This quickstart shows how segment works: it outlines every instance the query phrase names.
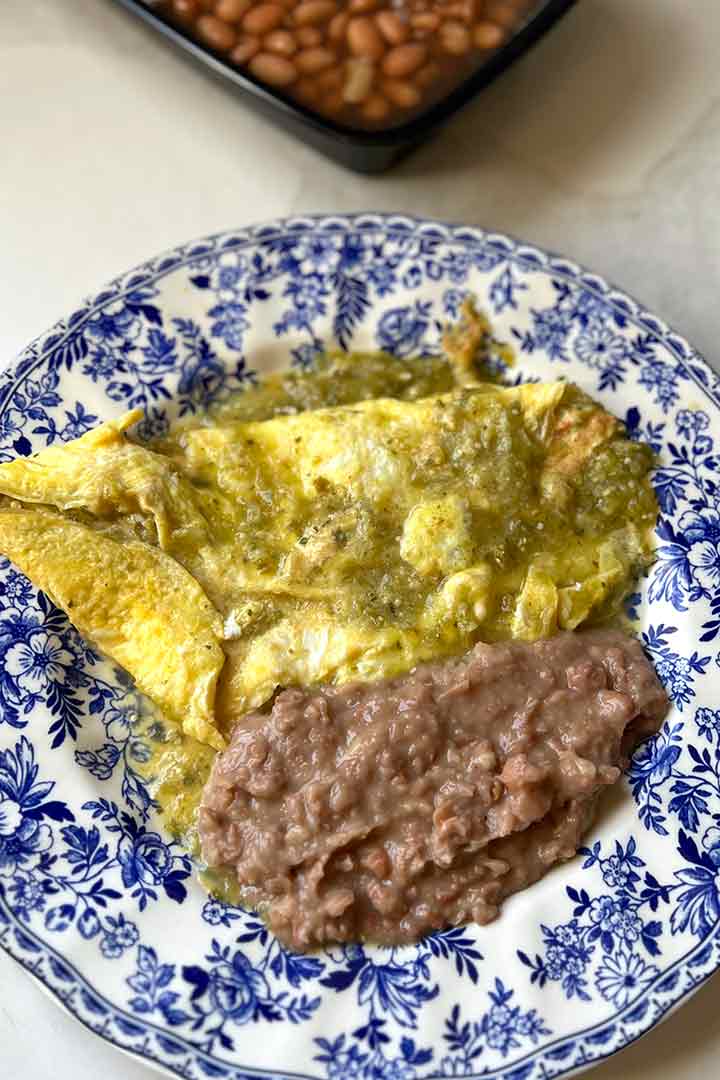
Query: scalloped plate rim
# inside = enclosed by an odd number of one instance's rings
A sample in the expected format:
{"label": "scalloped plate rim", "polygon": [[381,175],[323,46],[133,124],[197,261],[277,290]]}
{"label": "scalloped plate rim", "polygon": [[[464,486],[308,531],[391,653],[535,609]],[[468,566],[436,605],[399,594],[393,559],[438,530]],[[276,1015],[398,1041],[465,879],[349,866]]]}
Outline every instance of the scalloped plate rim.
{"label": "scalloped plate rim", "polygon": [[[607,278],[562,255],[502,233],[459,222],[448,222],[410,215],[369,211],[344,214],[294,215],[236,229],[225,230],[176,245],[111,278],[100,290],[87,296],[66,317],[58,319],[51,328],[37,335],[18,355],[15,362],[32,361],[16,379],[3,385],[0,406],[1,416],[18,381],[23,379],[97,308],[123,295],[123,283],[144,273],[145,277],[133,285],[155,282],[202,257],[248,246],[282,232],[309,232],[325,223],[319,231],[346,231],[349,226],[365,231],[390,231],[395,228],[406,234],[424,226],[446,233],[438,238],[461,245],[498,242],[505,256],[522,265],[527,257],[528,268],[571,280],[615,306],[620,300],[631,305],[619,307],[621,314],[640,329],[651,330],[716,409],[720,409],[720,399],[713,391],[719,376],[685,338],[626,291],[610,283]],[[95,1030],[76,1008],[64,1002],[58,989],[50,984],[50,976],[36,972],[21,945],[6,942],[13,923],[21,934],[34,942],[36,954],[63,962],[92,995],[133,1026],[144,1027],[163,1037],[168,1028],[128,1012],[106,999],[59,951],[21,922],[0,895],[0,912],[10,920],[4,927],[0,921],[0,946],[25,970],[60,1007],[84,1027],[121,1051],[157,1070],[179,1076],[185,1075],[181,1066],[155,1059],[151,1053],[129,1048],[105,1032]],[[623,1039],[608,1052],[552,1074],[557,1077],[573,1075],[633,1044],[686,1001],[720,968],[719,919],[711,933],[659,974],[645,993],[684,967],[705,948],[716,954],[713,962],[700,965],[701,975],[687,988],[670,987],[668,1003],[633,1035]],[[522,1057],[481,1074],[497,1078],[517,1071],[526,1062],[551,1048],[572,1041],[622,1021],[623,1015],[639,1007],[636,998],[613,1016],[532,1049]],[[313,1074],[222,1063],[172,1031],[169,1038],[186,1045],[188,1053],[202,1055],[230,1074],[317,1080]],[[708,382],[698,377],[693,367],[703,371]]]}

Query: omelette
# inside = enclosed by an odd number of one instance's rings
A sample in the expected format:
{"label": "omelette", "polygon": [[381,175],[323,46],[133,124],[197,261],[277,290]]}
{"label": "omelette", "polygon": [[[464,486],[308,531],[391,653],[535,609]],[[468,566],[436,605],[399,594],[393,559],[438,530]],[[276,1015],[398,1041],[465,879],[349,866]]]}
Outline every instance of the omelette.
{"label": "omelette", "polygon": [[166,437],[144,445],[131,436],[140,411],[112,420],[72,442],[0,465],[0,550],[60,607],[81,633],[128,672],[173,729],[191,740],[176,748],[175,796],[190,759],[208,762],[244,714],[270,701],[278,688],[375,680],[408,671],[420,661],[463,653],[477,641],[536,640],[563,630],[615,620],[638,573],[651,562],[651,534],[658,510],[650,481],[651,449],[628,439],[622,424],[572,384],[557,382],[504,386],[480,380],[476,359],[488,343],[488,324],[469,308],[461,325],[447,335],[443,357],[406,360],[330,355],[316,373],[292,373],[245,391],[213,413],[179,425]]}

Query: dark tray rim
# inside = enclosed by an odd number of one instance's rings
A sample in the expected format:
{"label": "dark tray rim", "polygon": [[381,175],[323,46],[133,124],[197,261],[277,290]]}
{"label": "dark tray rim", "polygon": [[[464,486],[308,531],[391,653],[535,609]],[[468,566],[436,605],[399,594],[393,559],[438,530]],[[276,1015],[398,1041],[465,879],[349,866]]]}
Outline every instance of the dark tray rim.
{"label": "dark tray rim", "polygon": [[392,127],[375,129],[354,128],[325,118],[286,95],[271,89],[248,73],[243,72],[192,38],[159,12],[154,11],[140,0],[115,0],[155,29],[174,45],[189,55],[221,79],[230,83],[236,88],[271,105],[288,120],[300,121],[320,133],[334,137],[337,141],[356,146],[394,146],[399,143],[410,143],[421,139],[460,110],[552,28],[558,20],[576,4],[578,0],[546,0],[516,34],[447,95],[410,120]]}

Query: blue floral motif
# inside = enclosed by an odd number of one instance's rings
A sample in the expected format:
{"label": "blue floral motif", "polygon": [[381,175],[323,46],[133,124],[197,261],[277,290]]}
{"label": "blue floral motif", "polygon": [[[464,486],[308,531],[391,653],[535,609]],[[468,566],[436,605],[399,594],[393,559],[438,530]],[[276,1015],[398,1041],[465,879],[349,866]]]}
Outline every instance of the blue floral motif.
{"label": "blue floral motif", "polygon": [[149,946],[139,945],[137,951],[137,971],[126,980],[134,994],[129,1001],[130,1008],[136,1013],[141,1015],[158,1012],[168,1025],[172,1027],[185,1023],[189,1018],[188,1014],[175,1006],[181,996],[168,988],[175,976],[175,964],[159,964],[155,949]]}
{"label": "blue floral motif", "polygon": [[152,301],[158,294],[157,289],[148,287],[130,292],[123,300],[108,305],[87,323],[81,349],[85,358],[83,373],[95,381],[101,380],[106,383],[106,392],[111,399],[125,403],[128,408],[143,406],[169,399],[170,394],[165,384],[165,378],[177,365],[176,341],[165,333],[162,327],[163,319],[159,309]]}
{"label": "blue floral motif", "polygon": [[666,818],[662,804],[661,791],[662,786],[673,773],[682,752],[682,739],[683,723],[682,721],[666,726],[655,738],[645,743],[636,753],[630,767],[629,777],[634,797],[638,805],[640,819],[646,827],[651,829],[659,835],[667,835]]}
{"label": "blue floral motif", "polygon": [[[38,780],[39,771],[30,742],[23,736],[12,749],[0,753],[0,890],[5,885],[13,907],[24,922],[31,923],[37,914],[43,916],[44,926],[51,931],[61,933],[74,923],[82,937],[88,940],[98,935],[103,955],[116,956],[137,941],[138,929],[121,917],[101,916],[109,902],[120,897],[120,892],[107,885],[103,876],[113,865],[113,860],[97,829],[88,831],[72,823],[73,816],[64,803],[49,798],[56,784]],[[62,857],[70,866],[69,875],[59,870],[58,855],[52,852],[55,842],[49,822],[68,823],[59,830],[66,847]]]}
{"label": "blue floral motif", "polygon": [[98,416],[87,411],[84,405],[80,402],[76,402],[75,410],[65,409],[65,421],[62,427],[58,427],[55,418],[49,415],[43,423],[34,428],[32,433],[44,435],[49,445],[58,439],[62,442],[78,438],[85,434],[95,426],[99,420]]}
{"label": "blue floral motif", "polygon": [[546,352],[551,360],[569,362],[567,347],[568,339],[572,325],[572,319],[557,306],[546,309],[532,311],[533,325],[532,331],[527,333],[522,340],[521,348],[525,352],[532,353],[539,349]]}
{"label": "blue floral motif", "polygon": [[56,371],[48,370],[35,379],[27,378],[24,382],[23,387],[14,394],[12,405],[0,412],[0,461],[8,461],[18,456],[26,456],[31,453],[32,445],[29,436],[46,434],[45,429],[48,424],[48,411],[61,404],[61,399],[57,391],[59,377]]}
{"label": "blue floral motif", "polygon": [[414,306],[389,309],[380,319],[377,330],[377,342],[380,349],[396,356],[407,356],[418,351],[419,346],[427,331],[430,320],[431,304],[417,300]]}
{"label": "blue floral motif", "polygon": [[[492,1050],[505,1058],[511,1050],[520,1048],[528,1042],[535,1046],[542,1035],[550,1035],[551,1031],[534,1009],[524,1012],[513,1001],[514,991],[507,989],[500,979],[496,979],[494,989],[487,992],[492,1006],[477,1021],[462,1021],[460,1007],[455,1005],[445,1023],[443,1039],[449,1052],[439,1061],[443,1076],[464,1076],[477,1072],[476,1063],[485,1050]],[[433,1048],[418,1048],[413,1038],[405,1036],[400,1040],[400,1056],[391,1056],[385,1021],[374,1018],[347,1036],[342,1034],[333,1039],[315,1038],[320,1053],[314,1059],[323,1064],[328,1077],[343,1080],[347,1075],[363,1080],[414,1080],[437,1075],[437,1065],[426,1071],[421,1068],[434,1060]]]}
{"label": "blue floral motif", "polygon": [[628,949],[621,949],[614,955],[606,955],[596,977],[596,984],[603,997],[618,1008],[623,1008],[649,986],[658,973],[658,967],[648,963],[639,955]]}
{"label": "blue floral motif", "polygon": [[101,952],[107,959],[115,959],[123,955],[125,951],[136,945],[139,939],[139,932],[135,924],[127,920],[121,911],[116,917],[108,916],[104,923],[104,931],[100,943]]}
{"label": "blue floral motif", "polygon": [[42,882],[32,873],[16,869],[9,886],[9,893],[14,909],[24,922],[29,922],[32,912],[44,910],[47,899],[47,894]]}
{"label": "blue floral motif", "polygon": [[217,1041],[223,1049],[232,1050],[235,1042],[227,1030],[262,1021],[300,1023],[310,1019],[320,1004],[320,996],[310,997],[307,993],[291,994],[285,989],[273,989],[277,980],[296,988],[313,979],[324,970],[322,961],[306,957],[295,958],[272,939],[264,927],[250,918],[249,932],[236,939],[243,944],[254,939],[264,946],[262,959],[253,963],[244,951],[225,946],[213,939],[210,953],[205,957],[205,966],[184,966],[181,977],[192,989],[189,1001],[193,1031],[203,1031],[206,1037],[203,1047],[210,1051]]}
{"label": "blue floral motif", "polygon": [[658,356],[656,336],[642,331],[629,341],[626,331],[628,322],[616,308],[600,301],[591,293],[573,288],[565,282],[557,280],[552,283],[556,294],[556,302],[547,308],[531,309],[532,324],[529,330],[512,330],[522,352],[529,354],[544,352],[551,361],[570,362],[571,356],[597,373],[597,390],[616,390],[627,378],[629,369],[634,366],[638,369],[638,383],[650,392],[655,402],[667,413],[679,398],[679,384],[686,377],[681,369]]}
{"label": "blue floral motif", "polygon": [[699,731],[707,741],[711,742],[720,738],[720,709],[701,708],[696,711],[695,718]]}
{"label": "blue floral motif", "polygon": [[621,382],[626,370],[625,362],[629,351],[624,337],[616,333],[608,326],[592,325],[580,333],[575,342],[575,354],[584,363],[606,373],[613,371],[617,382]]}
{"label": "blue floral motif", "polygon": [[247,957],[241,952],[235,952],[230,960],[229,952],[221,953],[219,949],[216,955],[207,959],[213,966],[208,982],[208,992],[213,1011],[225,1019],[230,1020],[239,1025],[259,1016],[260,1002],[267,1000],[269,996],[269,989],[267,981],[263,974],[254,968]]}
{"label": "blue floral motif", "polygon": [[[160,887],[168,897],[179,902],[187,895],[183,882],[190,874],[189,858],[178,854],[155,833],[151,833],[110,802],[90,803],[82,807],[107,824],[110,842],[102,840],[99,828],[79,826],[65,804],[49,798],[56,783],[41,781],[32,746],[23,735],[12,750],[0,752],[0,878],[10,878],[9,895],[23,921],[31,921],[34,912],[43,913],[45,928],[60,934],[74,924],[82,937],[89,939],[97,937],[104,957],[119,956],[138,941],[138,929],[121,914],[102,916],[109,903],[123,894],[107,882],[109,877],[117,877],[143,911],[149,900],[156,900]],[[50,826],[50,822],[63,823],[56,840]]]}
{"label": "blue floral motif", "polygon": [[5,671],[16,683],[18,687],[34,700],[42,696],[53,688],[54,684],[64,684],[67,670],[74,660],[73,654],[67,649],[59,636],[55,634],[48,634],[45,629],[39,627],[32,630],[24,640],[17,641],[5,651]]}
{"label": "blue floral motif", "polygon": [[3,599],[2,603],[17,611],[21,610],[30,603],[33,591],[32,585],[23,575],[16,571],[8,569],[5,578],[0,583],[0,595]]}
{"label": "blue floral motif", "polygon": [[[253,380],[254,374],[246,368],[245,360],[241,357],[230,370],[222,363],[194,320],[174,318],[173,324],[181,339],[184,349],[183,358],[179,368],[180,376],[177,390],[180,416],[192,414],[207,408],[211,403],[224,399],[232,392],[241,388],[244,383]],[[214,337],[223,337],[220,324],[216,322],[210,331]],[[230,347],[240,349],[241,340],[234,344],[228,340],[229,330],[224,334],[226,344]],[[218,311],[217,306],[208,313],[213,317],[217,317]],[[231,333],[236,333],[237,326]]]}
{"label": "blue floral motif", "polygon": [[[694,731],[687,731],[687,722],[681,721],[641,749],[631,767],[630,778],[634,795],[640,806],[641,819],[648,829],[662,835],[668,835],[668,815],[677,816],[681,825],[678,835],[678,848],[688,865],[674,874],[674,881],[667,890],[675,905],[671,918],[672,932],[677,933],[687,929],[701,937],[708,934],[720,915],[720,831],[716,826],[717,814],[712,811],[720,799],[720,710],[702,707],[696,710],[694,718],[695,727],[702,741],[698,741]],[[668,788],[670,797],[665,808],[663,788]],[[699,846],[692,835],[699,835]]]}
{"label": "blue floral motif", "polygon": [[[660,970],[643,956],[660,957],[664,921],[650,917],[663,904],[671,905],[669,924],[672,935],[688,931],[702,939],[708,935],[720,917],[720,829],[715,824],[703,830],[699,844],[681,828],[678,835],[678,848],[688,867],[674,871],[673,880],[663,885],[648,871],[632,837],[625,849],[618,841],[613,854],[603,858],[599,841],[583,852],[587,856],[583,869],[596,866],[610,892],[593,897],[584,889],[567,888],[568,897],[576,903],[571,921],[552,928],[542,925],[545,953],[533,959],[519,949],[518,956],[531,971],[531,981],[544,985],[547,980],[559,981],[568,998],[575,996],[590,1002],[590,977],[603,997],[621,1009],[651,984]],[[698,754],[691,745],[690,753],[697,763],[692,775],[673,781],[670,809],[687,821],[689,813],[697,822],[699,814],[707,812],[707,795],[718,796],[718,753],[713,764],[707,751]],[[642,760],[631,774],[637,797],[650,782]],[[644,816],[657,833],[667,834],[662,817],[652,805]],[[665,768],[657,786],[672,774]]]}
{"label": "blue floral motif", "polygon": [[661,542],[657,552],[658,561],[653,571],[649,589],[649,600],[654,601],[664,599],[670,601],[676,610],[685,612],[689,603],[707,599],[712,617],[703,624],[702,641],[713,641],[720,632],[720,492],[715,477],[720,465],[720,455],[714,452],[714,442],[706,433],[709,421],[705,411],[682,409],[676,414],[675,425],[678,441],[667,442],[669,464],[663,463],[656,473],[655,487],[663,515],[657,529]]}
{"label": "blue floral motif", "polygon": [[676,627],[660,624],[655,627],[651,626],[640,636],[646,651],[653,660],[656,672],[663,683],[672,701],[680,711],[695,697],[694,684],[696,677],[704,674],[711,659],[710,655],[702,656],[696,649],[689,657],[685,657],[674,651],[668,642],[669,638],[678,631]]}
{"label": "blue floral motif", "polygon": [[[660,454],[663,446],[663,441],[666,424],[662,422],[654,424],[650,421],[642,423],[640,411],[634,406],[626,411],[625,418],[625,423],[628,436],[635,441],[641,441],[649,445],[656,454]],[[657,472],[655,478],[656,495],[657,493]]]}
{"label": "blue floral motif", "polygon": [[292,366],[299,368],[306,371],[311,370],[314,366],[318,358],[322,353],[322,343],[318,341],[312,341],[301,345],[291,350],[292,362]]}
{"label": "blue floral motif", "polygon": [[[74,754],[77,763],[86,767],[99,780],[109,780],[117,768],[122,770],[122,792],[129,805],[147,816],[152,802],[135,766],[145,758],[147,751],[142,742],[131,735],[131,723],[137,712],[137,696],[128,692],[126,675],[116,671],[117,686],[106,680],[97,672],[98,658],[69,625],[65,617],[42,593],[37,594],[23,576],[10,569],[0,594],[0,721],[19,730],[27,726],[29,713],[40,702],[52,717],[48,730],[53,748],[62,746],[67,739],[78,740],[84,714],[100,715],[109,741],[96,750],[79,750]],[[7,560],[0,558],[0,566],[9,566]]]}
{"label": "blue floral motif", "polygon": [[720,832],[715,825],[703,831],[699,848],[692,838],[681,830],[679,836],[679,849],[690,865],[686,868],[675,872],[677,896],[677,904],[671,918],[672,933],[680,933],[687,929],[703,939],[711,932],[720,917]]}
{"label": "blue floral motif", "polygon": [[229,349],[238,350],[242,348],[245,332],[250,325],[246,315],[246,309],[244,305],[233,301],[221,301],[210,309],[208,314],[214,320],[211,327],[212,337],[221,338]]}
{"label": "blue floral motif", "polygon": [[167,847],[157,834],[148,834],[144,833],[134,837],[124,835],[118,846],[118,858],[120,863],[123,884],[129,889],[138,884],[141,895],[148,891],[149,886],[165,886],[166,881],[173,868],[174,860]]}
{"label": "blue floral motif", "polygon": [[[22,436],[22,432],[25,422],[25,416],[17,409],[11,408],[6,410],[0,420],[0,439],[5,442],[13,442],[13,445]],[[5,460],[10,460],[13,455],[7,454]]]}
{"label": "blue floral motif", "polygon": [[528,284],[516,276],[510,264],[495,279],[490,286],[488,294],[493,313],[497,315],[501,313],[507,308],[518,309],[518,294],[528,290]]}
{"label": "blue floral motif", "polygon": [[242,918],[241,912],[234,906],[223,902],[216,898],[210,897],[204,902],[202,910],[202,917],[209,925],[214,926],[222,925],[229,928],[233,922]]}
{"label": "blue floral motif", "polygon": [[467,290],[451,288],[444,291],[442,299],[442,310],[448,321],[454,321],[459,317],[461,306],[468,295]]}
{"label": "blue floral motif", "polygon": [[356,985],[359,1004],[369,1007],[371,1019],[378,1014],[388,1013],[401,1026],[416,1027],[418,1013],[423,1004],[435,998],[439,991],[437,985],[430,983],[430,973],[427,961],[428,955],[423,946],[412,960],[399,959],[400,950],[391,949],[380,963],[360,945],[344,946],[336,960],[336,969],[322,980],[322,984],[336,991],[346,991],[350,986]]}
{"label": "blue floral motif", "polygon": [[[438,281],[444,277],[458,285],[465,283],[475,268],[499,271],[489,290],[490,307],[497,313],[518,307],[518,298],[529,286],[499,254],[451,250],[437,260],[437,243],[433,238],[396,237],[392,243],[371,234],[355,236],[329,233],[267,240],[264,252],[249,259],[240,253],[225,252],[213,263],[201,259],[191,281],[198,288],[210,291],[217,302],[206,313],[213,322],[211,332],[233,350],[241,350],[252,304],[274,298],[290,302],[272,328],[279,337],[292,331],[305,332],[309,339],[293,349],[294,364],[305,368],[323,347],[312,324],[331,314],[334,341],[346,348],[356,327],[369,312],[372,298],[383,299],[401,287],[416,290],[427,280]],[[402,332],[390,322],[378,333],[379,347],[387,349],[389,340],[399,341],[394,351],[410,350],[439,325],[429,318],[431,304],[421,311],[406,313]],[[273,286],[284,278],[290,278],[280,293],[273,293]],[[426,351],[434,351],[435,342],[425,341]]]}
{"label": "blue floral motif", "polygon": [[[663,924],[645,912],[654,913],[660,903],[669,903],[669,889],[659,884],[637,852],[636,841],[632,837],[624,847],[618,840],[611,854],[603,856],[600,842],[580,852],[586,856],[582,869],[597,868],[606,891],[592,897],[585,888],[567,887],[567,896],[575,904],[570,921],[551,927],[542,924],[544,955],[539,954],[532,960],[523,950],[518,950],[519,959],[531,970],[531,981],[543,987],[548,980],[559,982],[566,996],[591,1002],[593,982],[604,998],[622,1008],[631,999],[633,989],[642,990],[658,972],[642,955],[659,956]],[[619,982],[623,971],[626,979],[623,990]]]}
{"label": "blue floral motif", "polygon": [[14,753],[7,751],[0,754],[0,876],[13,878],[19,870],[29,869],[52,846],[52,836],[50,827],[42,818],[54,816],[60,820],[67,815],[62,806],[44,801],[53,785],[38,783],[33,751],[28,739],[22,738],[16,745]]}
{"label": "blue floral motif", "polygon": [[[191,866],[189,857],[185,853],[179,854],[176,842],[166,843],[158,833],[150,832],[132,816],[119,810],[115,804],[105,799],[84,804],[84,809],[91,810],[92,818],[104,822],[108,833],[117,836],[113,863],[119,867],[121,882],[132,898],[137,900],[139,910],[143,911],[151,900],[157,900],[161,890],[168,898],[180,903],[188,893],[184,881],[190,876]],[[94,826],[89,830],[65,830],[65,841],[77,850],[65,856],[73,862],[82,861],[88,849],[91,855],[97,845],[98,829]]]}

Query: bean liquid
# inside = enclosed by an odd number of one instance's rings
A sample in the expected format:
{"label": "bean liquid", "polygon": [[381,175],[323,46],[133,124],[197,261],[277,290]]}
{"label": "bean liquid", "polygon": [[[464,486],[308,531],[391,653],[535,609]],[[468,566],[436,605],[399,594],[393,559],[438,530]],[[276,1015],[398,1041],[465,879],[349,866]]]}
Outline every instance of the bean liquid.
{"label": "bean liquid", "polygon": [[518,31],[538,6],[537,0],[164,0],[146,4],[227,62],[324,117],[357,129],[385,129],[404,123],[447,94]]}

